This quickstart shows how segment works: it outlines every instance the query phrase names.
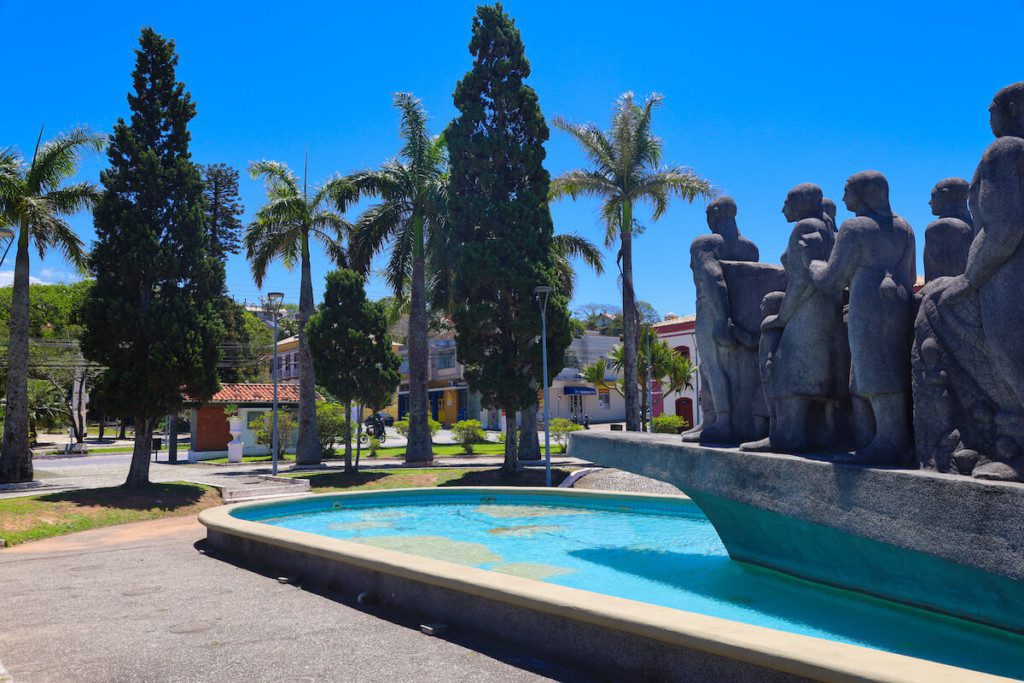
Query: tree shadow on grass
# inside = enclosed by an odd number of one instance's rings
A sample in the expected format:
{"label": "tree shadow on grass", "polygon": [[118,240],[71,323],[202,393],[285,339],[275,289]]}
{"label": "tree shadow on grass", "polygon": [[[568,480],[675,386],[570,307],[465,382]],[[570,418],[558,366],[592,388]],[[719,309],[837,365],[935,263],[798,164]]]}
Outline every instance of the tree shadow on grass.
{"label": "tree shadow on grass", "polygon": [[[508,475],[499,468],[492,469],[467,471],[460,477],[438,484],[439,487],[478,486],[506,486],[543,487],[545,483],[545,473],[543,469],[535,468],[525,469],[513,475]],[[570,473],[566,470],[552,468],[552,486],[558,486]]]}
{"label": "tree shadow on grass", "polygon": [[159,509],[165,511],[171,511],[198,504],[205,495],[217,495],[215,490],[197,484],[183,483],[164,483],[128,488],[122,486],[92,489],[83,489],[40,495],[37,500],[50,503],[68,503],[83,507],[102,507],[125,510],[144,510]]}
{"label": "tree shadow on grass", "polygon": [[368,484],[391,477],[394,473],[375,471],[359,471],[350,473],[342,472],[332,472],[313,474],[301,474],[300,478],[309,479],[311,488],[351,488]]}

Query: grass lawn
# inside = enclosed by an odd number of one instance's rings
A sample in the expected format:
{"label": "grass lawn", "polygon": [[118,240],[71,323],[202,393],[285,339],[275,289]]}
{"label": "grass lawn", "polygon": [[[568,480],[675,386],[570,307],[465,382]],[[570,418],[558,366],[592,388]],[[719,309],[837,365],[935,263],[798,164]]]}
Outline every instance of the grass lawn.
{"label": "grass lawn", "polygon": [[[447,467],[443,468],[418,468],[383,470],[362,470],[356,473],[332,472],[318,473],[290,473],[283,476],[309,479],[312,491],[318,493],[361,490],[391,489],[423,487],[478,486],[544,486],[545,472],[541,469],[528,469],[512,477],[504,477],[499,468],[485,470]],[[565,469],[552,469],[552,483],[556,486],[566,478],[571,470]]]}
{"label": "grass lawn", "polygon": [[126,446],[116,446],[96,448],[89,448],[87,453],[66,453],[60,450],[54,450],[46,451],[45,455],[82,455],[106,453],[114,453],[133,452],[133,445],[128,445]]}
{"label": "grass lawn", "polygon": [[212,487],[186,482],[170,482],[129,490],[119,487],[93,489],[0,499],[0,537],[9,545],[106,526],[195,513],[207,508],[222,504],[219,492]]}
{"label": "grass lawn", "polygon": [[[453,444],[433,445],[434,456],[443,458],[448,457],[501,456],[504,452],[504,445],[500,443],[489,442],[481,444],[476,444],[472,455],[466,454],[461,446]],[[377,450],[376,458],[405,458],[406,446],[396,446],[394,447],[383,447]],[[272,458],[268,455],[244,456],[242,462],[269,462]],[[344,448],[336,448],[336,453],[334,457],[324,459],[330,461],[344,458]],[[564,448],[556,444],[551,444],[551,454],[564,454]],[[213,464],[228,464],[227,457],[202,461]],[[361,460],[372,460],[368,450],[364,447],[361,454]],[[278,461],[294,462],[294,454],[288,454]],[[353,447],[353,459],[356,452]],[[543,443],[541,449],[543,455]]]}

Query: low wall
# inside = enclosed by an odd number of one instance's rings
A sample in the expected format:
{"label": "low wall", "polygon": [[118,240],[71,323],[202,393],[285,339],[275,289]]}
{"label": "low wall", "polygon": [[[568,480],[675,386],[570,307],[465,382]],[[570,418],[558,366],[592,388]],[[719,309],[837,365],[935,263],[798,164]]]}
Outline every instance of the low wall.
{"label": "low wall", "polygon": [[[241,519],[230,512],[259,503],[215,507],[201,512],[198,520],[207,527],[207,541],[212,549],[247,565],[271,569],[277,574],[300,577],[301,583],[352,597],[366,591],[384,603],[416,614],[426,622],[442,622],[470,633],[502,640],[551,660],[572,665],[609,680],[765,681],[817,680],[826,681],[952,682],[1002,680],[988,675],[910,657],[609,596]],[[572,492],[581,498],[634,499],[643,496],[591,491]],[[518,494],[523,489],[462,489],[483,495]],[[302,498],[307,504],[318,498],[343,499],[371,492],[355,492]],[[529,489],[532,494],[565,496],[564,489]],[[406,490],[395,495],[410,495],[416,490]]]}
{"label": "low wall", "polygon": [[1024,633],[1024,485],[986,481],[925,471],[862,467],[788,455],[756,453],[684,443],[675,435],[598,432],[572,433],[568,455],[671,483],[689,495],[706,513],[733,558],[807,578]]}

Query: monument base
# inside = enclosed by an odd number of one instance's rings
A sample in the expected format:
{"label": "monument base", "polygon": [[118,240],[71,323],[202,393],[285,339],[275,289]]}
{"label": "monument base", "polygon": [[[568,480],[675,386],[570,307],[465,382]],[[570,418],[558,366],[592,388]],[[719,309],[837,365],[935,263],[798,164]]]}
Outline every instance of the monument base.
{"label": "monument base", "polygon": [[752,453],[681,442],[679,436],[588,431],[571,434],[568,455],[671,483],[689,495],[706,513],[733,559],[760,565],[785,573],[1024,633],[1024,485],[980,480],[928,471],[878,468],[836,464],[824,460],[772,453]]}

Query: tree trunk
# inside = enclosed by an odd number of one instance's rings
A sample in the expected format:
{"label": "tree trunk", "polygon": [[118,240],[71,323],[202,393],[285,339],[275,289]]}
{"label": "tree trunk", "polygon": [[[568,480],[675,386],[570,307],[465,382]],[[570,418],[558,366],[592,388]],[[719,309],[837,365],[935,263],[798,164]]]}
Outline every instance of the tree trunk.
{"label": "tree trunk", "polygon": [[520,412],[520,440],[517,448],[518,460],[538,460],[543,457],[538,436],[538,426],[537,413],[540,405],[535,401]]}
{"label": "tree trunk", "polygon": [[638,337],[638,326],[636,316],[636,301],[633,286],[632,257],[631,208],[627,203],[623,208],[623,224],[621,234],[621,248],[624,342],[624,392],[626,427],[627,431],[640,431],[640,417],[638,395],[637,351]]}
{"label": "tree trunk", "polygon": [[167,450],[169,463],[177,463],[178,432],[178,426],[179,418],[177,412],[170,414],[168,422],[168,443]]}
{"label": "tree trunk", "polygon": [[351,426],[352,404],[352,400],[346,402],[346,417],[345,442],[345,473],[353,472],[352,451]]}
{"label": "tree trunk", "polygon": [[427,314],[425,290],[425,261],[422,245],[422,219],[414,230],[416,243],[412,269],[409,321],[409,427],[405,461],[409,463],[429,462],[433,460],[431,437],[428,425],[429,406],[428,397],[428,373],[429,363],[428,346],[429,322]]}
{"label": "tree trunk", "polygon": [[125,418],[119,418],[119,432],[118,439],[122,439],[122,440],[126,438],[126,422]]}
{"label": "tree trunk", "polygon": [[0,483],[26,482],[33,480],[33,469],[32,454],[29,443],[28,367],[29,343],[29,256],[28,223],[23,221],[19,236],[13,285],[9,330],[6,411],[0,448]]}
{"label": "tree trunk", "polygon": [[134,448],[129,472],[124,487],[129,488],[148,485],[149,481],[150,458],[152,442],[153,427],[155,420],[148,417],[135,417]]}
{"label": "tree trunk", "polygon": [[364,411],[364,407],[361,403],[358,407],[357,411],[359,418],[357,421],[356,446],[355,471],[358,471],[360,465],[361,449],[361,440],[363,424],[363,420],[362,416]]}
{"label": "tree trunk", "polygon": [[105,416],[101,414],[99,418],[98,433],[98,440],[102,441],[104,437],[105,425]]}
{"label": "tree trunk", "polygon": [[504,456],[504,462],[502,466],[502,471],[506,474],[514,474],[518,473],[520,468],[518,459],[517,442],[517,422],[515,418],[516,410],[510,407],[505,407],[506,421],[506,426]]}
{"label": "tree trunk", "polygon": [[308,343],[305,326],[314,309],[311,277],[308,233],[303,238],[301,264],[300,302],[297,322],[298,330],[300,374],[299,383],[298,434],[296,450],[296,463],[304,465],[321,463],[320,442],[315,410],[316,392],[316,383],[311,350]]}

